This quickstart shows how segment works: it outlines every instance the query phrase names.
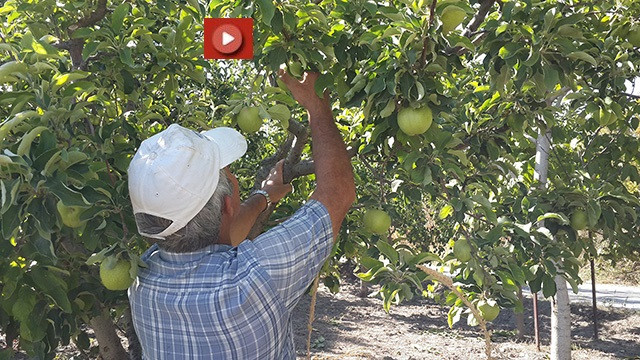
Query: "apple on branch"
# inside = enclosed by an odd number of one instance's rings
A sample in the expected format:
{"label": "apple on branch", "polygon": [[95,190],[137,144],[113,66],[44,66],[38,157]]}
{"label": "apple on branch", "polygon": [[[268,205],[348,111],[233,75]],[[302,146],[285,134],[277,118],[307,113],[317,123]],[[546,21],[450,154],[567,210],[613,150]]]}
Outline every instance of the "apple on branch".
{"label": "apple on branch", "polygon": [[241,130],[247,133],[254,133],[258,131],[262,125],[262,121],[259,115],[259,109],[256,107],[245,107],[241,109],[237,116],[237,123]]}
{"label": "apple on branch", "polygon": [[417,108],[406,107],[400,110],[397,117],[399,128],[405,133],[410,136],[422,134],[428,130],[432,124],[433,118],[431,109],[427,105]]}
{"label": "apple on branch", "polygon": [[71,228],[78,228],[84,225],[88,221],[81,221],[80,218],[81,214],[84,212],[85,208],[80,206],[68,206],[63,204],[62,200],[59,200],[56,207],[61,217],[63,224]]}

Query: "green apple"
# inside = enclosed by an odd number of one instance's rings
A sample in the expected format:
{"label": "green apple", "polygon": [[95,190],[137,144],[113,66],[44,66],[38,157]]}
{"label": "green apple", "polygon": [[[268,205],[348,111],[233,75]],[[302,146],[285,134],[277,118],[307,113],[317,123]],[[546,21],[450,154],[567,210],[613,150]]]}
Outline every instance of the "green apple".
{"label": "green apple", "polygon": [[59,200],[57,204],[57,209],[61,217],[63,224],[71,228],[77,228],[83,226],[87,221],[80,221],[80,215],[84,212],[85,208],[80,206],[67,206],[63,204],[62,200]]}
{"label": "green apple", "polygon": [[289,65],[289,73],[293,76],[297,78],[301,78],[303,74],[303,68],[301,63],[297,61],[292,61]]}
{"label": "green apple", "polygon": [[598,114],[597,118],[598,122],[601,126],[605,126],[613,123],[617,120],[617,116],[614,112],[604,108],[600,108]]}
{"label": "green apple", "polygon": [[498,305],[495,301],[490,299],[491,300],[479,300],[477,307],[481,314],[483,318],[487,321],[491,321],[495,319],[499,315],[500,309]]}
{"label": "green apple", "polygon": [[572,213],[570,221],[571,227],[575,230],[583,230],[587,228],[588,223],[588,219],[587,215],[585,211],[580,209],[577,209]]}
{"label": "green apple", "polygon": [[100,277],[101,281],[106,288],[110,290],[126,290],[129,288],[133,281],[130,275],[130,271],[131,265],[129,261],[122,259],[118,260],[115,256],[109,256],[100,264]]}
{"label": "green apple", "polygon": [[113,140],[114,144],[120,145],[124,145],[128,142],[125,136],[121,134],[117,134],[113,136]]}
{"label": "green apple", "polygon": [[442,30],[445,34],[453,30],[459,25],[463,22],[466,17],[466,12],[461,8],[457,6],[453,5],[448,5],[443,11],[441,16],[442,26]]}
{"label": "green apple", "polygon": [[381,234],[385,234],[388,230],[391,225],[391,219],[389,215],[385,212],[381,210],[377,209],[368,209],[365,213],[363,219],[364,226],[366,230],[372,233]]}
{"label": "green apple", "polygon": [[471,258],[471,249],[467,239],[465,238],[461,238],[454,242],[453,252],[456,258],[462,262],[468,262]]}
{"label": "green apple", "polygon": [[632,27],[628,34],[627,35],[627,41],[633,45],[635,47],[640,47],[640,25],[635,25],[637,26]]}
{"label": "green apple", "polygon": [[610,111],[608,120],[607,125],[611,125],[615,123],[617,123],[616,122],[618,118],[615,112],[614,111]]}
{"label": "green apple", "polygon": [[241,130],[248,133],[254,133],[258,131],[262,125],[262,121],[259,115],[259,109],[256,107],[245,107],[237,114],[237,123]]}
{"label": "green apple", "polygon": [[397,118],[400,129],[407,134],[411,136],[421,134],[427,131],[431,125],[433,118],[431,109],[426,105],[419,108],[404,108],[399,111]]}

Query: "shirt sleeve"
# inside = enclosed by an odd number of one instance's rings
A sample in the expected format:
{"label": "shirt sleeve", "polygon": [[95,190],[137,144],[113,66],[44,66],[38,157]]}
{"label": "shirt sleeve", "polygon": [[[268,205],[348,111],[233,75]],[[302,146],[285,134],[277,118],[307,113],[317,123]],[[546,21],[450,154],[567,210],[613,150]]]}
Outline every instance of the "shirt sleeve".
{"label": "shirt sleeve", "polygon": [[322,203],[316,200],[310,200],[297,211],[286,221],[255,238],[253,243],[258,261],[271,278],[287,308],[292,309],[308,287],[316,277],[325,261],[331,252],[333,244],[333,233],[331,220],[327,209]]}

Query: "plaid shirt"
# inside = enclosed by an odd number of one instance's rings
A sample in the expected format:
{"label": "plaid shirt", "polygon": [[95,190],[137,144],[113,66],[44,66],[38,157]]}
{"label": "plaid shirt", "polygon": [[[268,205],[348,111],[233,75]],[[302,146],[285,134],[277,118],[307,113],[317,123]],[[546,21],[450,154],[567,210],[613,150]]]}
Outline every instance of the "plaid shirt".
{"label": "plaid shirt", "polygon": [[252,241],[245,241],[236,247],[216,244],[192,253],[170,253],[158,248],[157,243],[150,247],[142,257],[149,267],[140,269],[137,280],[129,291],[134,326],[143,349],[143,357],[150,360],[173,359],[275,359],[279,360],[296,359],[290,313],[313,280],[331,251],[333,242],[332,227],[327,209],[318,201],[310,200],[288,220],[264,233]]}

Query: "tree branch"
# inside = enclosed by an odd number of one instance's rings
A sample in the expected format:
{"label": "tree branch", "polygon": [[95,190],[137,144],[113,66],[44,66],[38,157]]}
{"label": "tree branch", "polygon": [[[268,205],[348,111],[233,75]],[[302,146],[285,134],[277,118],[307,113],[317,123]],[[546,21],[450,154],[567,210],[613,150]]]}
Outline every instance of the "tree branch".
{"label": "tree branch", "polygon": [[423,46],[420,58],[420,66],[423,67],[426,65],[427,47],[428,49],[429,40],[428,31],[431,27],[435,18],[435,10],[437,2],[437,0],[432,0],[430,7],[429,19],[427,28],[425,31],[425,37],[423,42]]}
{"label": "tree branch", "polygon": [[474,18],[465,31],[464,30],[463,36],[469,37],[473,33],[476,31],[485,19],[489,11],[492,7],[496,0],[484,0],[481,4],[479,9]]}
{"label": "tree branch", "polygon": [[82,57],[82,53],[84,45],[84,39],[73,38],[73,33],[78,29],[95,25],[105,17],[107,13],[107,0],[98,0],[97,7],[95,11],[79,20],[79,21],[69,26],[68,30],[68,34],[71,40],[53,45],[61,49],[68,50],[72,61],[72,67],[75,69],[86,69],[86,62],[83,61]]}
{"label": "tree branch", "polygon": [[293,120],[290,120],[288,130],[295,136],[295,140],[292,149],[290,150],[286,160],[290,163],[297,163],[301,159],[302,151],[307,142],[309,134],[307,128],[297,121]]}
{"label": "tree branch", "polygon": [[[291,148],[295,136],[289,135],[285,141],[281,144],[273,155],[264,159],[261,161],[259,170],[258,170],[254,184],[254,189],[261,189],[262,183],[266,179],[269,174],[270,170],[274,167],[277,162],[285,157]],[[286,169],[283,170],[286,172]]]}
{"label": "tree branch", "polygon": [[[256,177],[255,189],[259,188],[262,182],[267,176],[269,171],[275,163],[286,156],[286,149],[292,150],[291,143],[293,140],[293,136],[290,136],[279,148],[275,155],[263,160],[259,173]],[[284,172],[283,177],[286,183],[296,178],[312,174],[315,172],[315,165],[313,160],[302,160],[291,166],[287,167],[285,166],[283,170]],[[276,204],[271,204],[268,208],[263,211],[258,217],[255,222],[247,237],[252,240],[259,235],[263,230],[271,214],[275,209]],[[357,153],[358,148],[357,144],[353,144],[346,150],[350,157],[354,157]],[[259,182],[259,177],[262,176],[262,172],[266,169],[267,174]],[[269,167],[264,165],[271,162],[274,164]]]}
{"label": "tree branch", "polygon": [[623,92],[622,94],[635,99],[640,99],[640,95],[638,95],[626,93]]}
{"label": "tree branch", "polygon": [[625,131],[618,131],[615,137],[612,137],[612,138],[608,144],[601,149],[598,153],[594,155],[588,160],[584,166],[584,169],[587,169],[593,160],[597,159],[607,151],[613,143],[617,141],[623,133]]}
{"label": "tree branch", "polygon": [[74,24],[70,25],[69,28],[70,35],[75,31],[80,28],[88,27],[92,26],[96,24],[106,16],[107,10],[106,6],[107,4],[107,0],[98,0],[97,6],[96,10],[92,13],[84,17]]}
{"label": "tree branch", "polygon": [[[476,14],[473,19],[463,33],[463,36],[470,38],[476,32],[479,27],[484,21],[490,10],[493,6],[496,0],[484,0],[481,4]],[[459,46],[456,46],[445,51],[445,53],[449,55],[454,54],[460,55],[464,53],[466,49]],[[486,34],[482,34],[481,37],[487,36]]]}
{"label": "tree branch", "polygon": [[300,175],[296,176],[295,171],[292,171],[292,167],[299,163],[302,155],[302,152],[308,140],[309,135],[307,127],[304,126],[300,123],[294,120],[290,120],[288,130],[292,133],[295,138],[290,149],[285,161],[283,172],[284,181],[288,183]]}

